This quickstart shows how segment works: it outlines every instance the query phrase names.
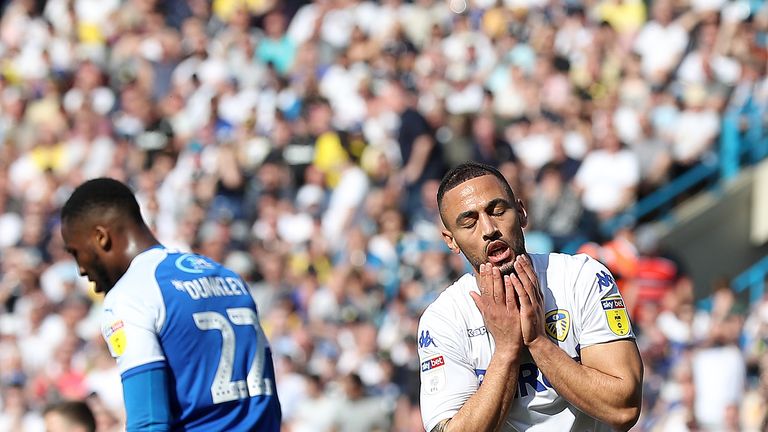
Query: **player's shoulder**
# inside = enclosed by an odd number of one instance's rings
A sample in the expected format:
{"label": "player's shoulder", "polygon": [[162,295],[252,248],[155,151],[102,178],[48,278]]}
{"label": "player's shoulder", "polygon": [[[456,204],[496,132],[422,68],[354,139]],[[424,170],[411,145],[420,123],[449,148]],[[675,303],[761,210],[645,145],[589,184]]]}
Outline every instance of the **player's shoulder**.
{"label": "player's shoulder", "polygon": [[466,273],[443,291],[425,310],[421,317],[421,322],[436,317],[451,319],[469,315],[471,308],[474,304],[469,294],[470,291],[478,292],[477,285],[474,276],[470,273]]}
{"label": "player's shoulder", "polygon": [[208,257],[198,254],[192,252],[188,252],[170,249],[166,249],[166,255],[160,264],[162,271],[182,273],[192,275],[192,276],[212,271],[222,267],[219,263]]}
{"label": "player's shoulder", "polygon": [[528,254],[533,264],[535,269],[538,273],[551,272],[568,273],[577,276],[583,272],[598,271],[605,268],[602,264],[593,258],[586,254],[546,253],[548,254]]}
{"label": "player's shoulder", "polygon": [[542,264],[546,266],[550,266],[554,265],[564,267],[578,267],[582,266],[589,261],[593,260],[589,255],[581,253],[577,254],[572,254],[554,252],[550,253],[530,253],[528,254],[535,266],[538,264]]}
{"label": "player's shoulder", "polygon": [[156,289],[156,283],[154,283],[154,275],[157,268],[167,255],[167,250],[160,247],[154,247],[141,253],[134,258],[126,271],[104,298],[105,304],[116,301],[120,298],[143,298],[151,290]]}
{"label": "player's shoulder", "polygon": [[177,277],[182,280],[190,278],[195,278],[214,275],[241,278],[237,273],[210,257],[195,253],[167,249],[165,258],[158,265],[157,273],[159,278]]}

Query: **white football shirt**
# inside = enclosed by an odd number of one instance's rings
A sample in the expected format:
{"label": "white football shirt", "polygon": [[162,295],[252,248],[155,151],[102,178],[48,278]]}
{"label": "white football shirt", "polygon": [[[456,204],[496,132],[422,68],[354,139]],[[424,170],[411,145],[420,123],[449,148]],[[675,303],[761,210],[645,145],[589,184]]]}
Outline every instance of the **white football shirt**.
{"label": "white football shirt", "polygon": [[[487,332],[481,313],[470,296],[469,291],[479,292],[474,274],[466,274],[446,289],[426,310],[421,318],[418,331],[419,355],[421,367],[421,410],[424,426],[428,432],[439,422],[455,415],[481,384],[495,348],[493,337]],[[602,264],[586,255],[553,254],[529,254],[542,289],[545,306],[545,328],[550,338],[576,361],[580,361],[580,350],[585,347],[614,340],[634,338],[625,305],[611,274]],[[610,431],[610,427],[583,413],[558,394],[538,368],[526,350],[526,356],[521,360],[516,393],[502,431]]]}

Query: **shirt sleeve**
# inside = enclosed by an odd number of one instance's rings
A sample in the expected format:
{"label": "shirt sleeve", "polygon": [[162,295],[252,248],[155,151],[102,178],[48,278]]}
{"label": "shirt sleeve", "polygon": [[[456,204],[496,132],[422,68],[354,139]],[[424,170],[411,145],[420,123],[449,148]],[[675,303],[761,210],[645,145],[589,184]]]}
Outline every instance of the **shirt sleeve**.
{"label": "shirt sleeve", "polygon": [[123,390],[126,410],[126,432],[133,432],[146,431],[159,432],[169,431],[171,422],[169,380],[169,374],[165,362],[154,362],[133,369],[122,377]]}
{"label": "shirt sleeve", "polygon": [[121,376],[131,369],[154,362],[166,360],[157,335],[157,323],[161,320],[163,307],[159,294],[159,288],[156,296],[149,293],[143,293],[146,289],[138,289],[134,292],[116,291],[126,287],[122,286],[111,290],[105,299],[102,320],[102,334],[112,355],[116,360]]}
{"label": "shirt sleeve", "polygon": [[431,307],[425,312],[420,321],[418,332],[418,351],[420,363],[420,406],[424,428],[429,431],[440,421],[453,417],[471,395],[475,393],[479,385],[479,378],[486,371],[477,371],[466,353],[466,345],[463,339],[467,338],[466,329],[462,329],[456,318],[452,319],[436,311]]}
{"label": "shirt sleeve", "polygon": [[635,337],[627,310],[620,292],[611,273],[604,265],[585,255],[586,260],[577,277],[575,289],[578,305],[580,309],[581,333],[579,337],[579,344],[582,348],[596,344]]}

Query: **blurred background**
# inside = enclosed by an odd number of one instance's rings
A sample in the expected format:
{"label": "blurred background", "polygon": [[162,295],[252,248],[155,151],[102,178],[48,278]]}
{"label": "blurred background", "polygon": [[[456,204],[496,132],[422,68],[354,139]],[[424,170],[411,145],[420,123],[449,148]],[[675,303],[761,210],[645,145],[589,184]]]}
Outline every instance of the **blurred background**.
{"label": "blurred background", "polygon": [[446,169],[470,158],[497,166],[527,205],[531,223],[526,233],[529,252],[587,253],[605,263],[615,275],[630,308],[645,366],[643,412],[636,431],[764,431],[768,416],[768,297],[764,293],[768,261],[768,141],[765,130],[768,101],[768,6],[761,0],[315,0],[0,0],[0,431],[43,431],[43,407],[59,400],[87,400],[102,432],[122,430],[124,419],[119,374],[98,330],[100,301],[62,248],[57,212],[75,186],[89,178],[107,175],[127,182],[137,193],[144,216],[166,246],[204,253],[240,272],[250,284],[274,357],[286,431],[421,431],[416,326],[422,310],[469,267],[461,256],[452,255],[442,242],[435,198],[439,180]]}

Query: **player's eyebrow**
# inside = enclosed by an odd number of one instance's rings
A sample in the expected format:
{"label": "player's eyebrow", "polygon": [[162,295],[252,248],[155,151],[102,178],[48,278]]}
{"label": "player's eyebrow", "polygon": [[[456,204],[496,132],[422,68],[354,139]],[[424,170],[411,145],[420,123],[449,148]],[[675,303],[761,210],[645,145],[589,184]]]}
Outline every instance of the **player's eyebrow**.
{"label": "player's eyebrow", "polygon": [[455,221],[457,225],[460,224],[461,221],[466,218],[476,218],[478,213],[477,211],[473,210],[469,210],[462,212],[456,217]]}
{"label": "player's eyebrow", "polygon": [[[492,212],[499,204],[503,204],[505,207],[510,208],[512,207],[509,201],[506,199],[500,197],[492,200],[487,203],[484,208],[484,212]],[[465,218],[477,218],[478,212],[475,210],[468,210],[463,212],[462,212],[456,217],[455,221],[457,225]]]}
{"label": "player's eyebrow", "polygon": [[506,208],[511,208],[511,204],[510,203],[507,199],[501,198],[496,198],[492,200],[486,205],[485,210],[487,212],[493,211],[499,204],[503,204]]}

